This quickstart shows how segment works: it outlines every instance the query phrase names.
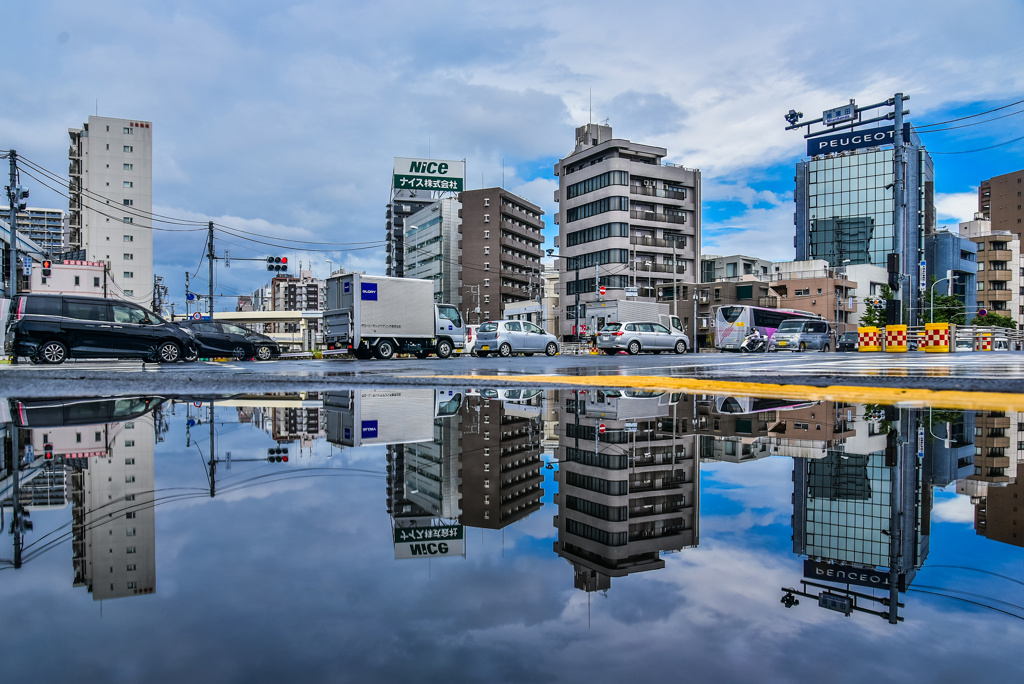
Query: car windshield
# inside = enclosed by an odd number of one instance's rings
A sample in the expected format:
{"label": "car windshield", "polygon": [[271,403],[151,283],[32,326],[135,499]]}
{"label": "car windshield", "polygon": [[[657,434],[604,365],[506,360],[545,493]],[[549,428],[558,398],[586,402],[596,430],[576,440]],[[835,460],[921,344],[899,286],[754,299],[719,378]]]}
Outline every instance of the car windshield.
{"label": "car windshield", "polygon": [[843,341],[857,341],[858,337],[858,333],[854,332],[846,332],[841,335],[840,340]]}
{"label": "car windshield", "polygon": [[801,332],[805,323],[804,321],[798,320],[786,320],[781,323],[777,332],[788,333]]}
{"label": "car windshield", "polygon": [[497,329],[497,323],[493,322],[488,322],[480,325],[478,331],[478,332],[482,333],[489,332],[495,332]]}

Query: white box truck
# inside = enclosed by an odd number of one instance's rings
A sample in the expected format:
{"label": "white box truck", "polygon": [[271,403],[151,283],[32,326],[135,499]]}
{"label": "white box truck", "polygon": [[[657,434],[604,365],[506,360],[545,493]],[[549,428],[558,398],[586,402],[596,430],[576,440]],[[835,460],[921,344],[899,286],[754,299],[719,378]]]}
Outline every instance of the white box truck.
{"label": "white box truck", "polygon": [[341,446],[355,447],[376,444],[405,444],[433,441],[435,434],[435,419],[450,417],[458,413],[462,403],[463,394],[460,390],[423,388],[382,388],[350,390],[324,395],[325,432],[328,441]]}
{"label": "white box truck", "polygon": [[587,324],[587,334],[595,334],[608,323],[613,322],[644,321],[658,322],[684,333],[680,319],[676,316],[671,315],[671,305],[667,303],[627,300],[608,300],[587,302],[585,320],[580,322]]}
{"label": "white box truck", "polygon": [[411,353],[423,358],[433,353],[440,358],[448,358],[453,353],[461,353],[465,343],[465,325],[455,305],[434,303],[434,281],[420,279],[388,277],[351,273],[328,278],[326,287],[327,307],[323,315],[324,327],[324,344],[330,350],[344,350],[361,359],[375,358],[389,359],[396,353]]}

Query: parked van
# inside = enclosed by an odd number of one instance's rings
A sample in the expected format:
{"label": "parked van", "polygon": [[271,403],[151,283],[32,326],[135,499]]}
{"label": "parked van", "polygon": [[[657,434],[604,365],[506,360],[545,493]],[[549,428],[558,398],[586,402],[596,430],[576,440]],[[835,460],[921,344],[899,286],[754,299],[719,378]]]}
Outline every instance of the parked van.
{"label": "parked van", "polygon": [[831,341],[829,323],[824,320],[788,319],[782,321],[769,342],[769,351],[805,351],[810,350],[829,351]]}
{"label": "parked van", "polygon": [[13,338],[11,354],[18,357],[29,357],[32,362],[58,364],[69,358],[132,358],[170,363],[181,360],[197,353],[192,331],[164,320],[156,314],[133,303],[115,299],[89,297],[70,294],[43,294],[25,293],[14,298],[8,323],[9,339]]}

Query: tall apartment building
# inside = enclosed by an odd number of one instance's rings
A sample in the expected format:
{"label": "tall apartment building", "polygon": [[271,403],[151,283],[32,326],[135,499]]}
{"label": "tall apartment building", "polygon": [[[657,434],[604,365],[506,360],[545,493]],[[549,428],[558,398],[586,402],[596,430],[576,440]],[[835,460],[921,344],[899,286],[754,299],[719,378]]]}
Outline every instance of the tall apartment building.
{"label": "tall apartment building", "polygon": [[81,128],[69,128],[71,143],[69,151],[69,248],[86,250],[85,260],[107,263],[110,296],[119,297],[147,306],[151,305],[153,292],[152,187],[152,123],[147,121],[91,116]]}
{"label": "tall apartment building", "polygon": [[[960,223],[960,234],[977,245],[976,259],[977,307],[1013,318],[1019,329],[1024,327],[1024,261],[1022,261],[1021,234],[1005,230],[993,230],[993,221],[977,218],[971,222]],[[977,311],[968,309],[968,318]]]}
{"label": "tall apartment building", "polygon": [[[37,245],[47,256],[55,256],[66,251],[69,234],[69,217],[63,210],[59,209],[29,207],[17,214],[17,229],[20,237],[29,239]],[[0,206],[0,212],[5,218],[9,216],[9,206]]]}
{"label": "tall apartment building", "polygon": [[466,320],[472,324],[491,319],[505,319],[506,306],[513,303],[539,299],[542,295],[543,211],[536,205],[500,187],[460,192],[462,222],[459,230],[462,248],[462,271],[460,293]]}
{"label": "tall apartment building", "polygon": [[392,201],[386,207],[386,275],[394,277],[405,277],[405,221],[411,215],[430,205],[435,201],[430,191],[400,189],[395,191]]}
{"label": "tall apartment building", "polygon": [[[611,126],[588,124],[577,128],[575,150],[556,164],[553,171],[560,181],[555,200],[560,204],[555,223],[559,224],[558,249],[558,268],[561,273],[559,336],[572,335],[576,316],[576,297],[579,293],[581,305],[600,300],[627,298],[626,287],[637,288],[640,297],[651,300],[682,284],[699,280],[701,171],[665,163],[666,149],[613,138]],[[599,294],[599,286],[606,287],[606,295]]]}
{"label": "tall apartment building", "polygon": [[1009,231],[1020,236],[1024,235],[1024,184],[1024,169],[981,181],[979,188],[979,211],[984,219],[991,221],[992,231]]}
{"label": "tall apartment building", "polygon": [[434,280],[434,301],[453,304],[462,311],[459,285],[461,281],[463,269],[461,262],[461,243],[459,233],[461,205],[458,199],[447,197],[436,200],[406,218],[404,229],[404,277]]}

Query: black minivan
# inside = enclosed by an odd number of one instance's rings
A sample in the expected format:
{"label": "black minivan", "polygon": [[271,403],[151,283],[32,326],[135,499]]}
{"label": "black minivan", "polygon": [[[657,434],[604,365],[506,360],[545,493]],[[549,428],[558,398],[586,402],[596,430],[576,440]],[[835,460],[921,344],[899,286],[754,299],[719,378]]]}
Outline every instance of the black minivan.
{"label": "black minivan", "polygon": [[12,303],[8,329],[13,332],[13,355],[28,357],[35,363],[60,364],[68,358],[133,358],[173,363],[195,353],[194,337],[190,332],[133,303],[119,300],[66,294],[26,294],[17,295]]}

